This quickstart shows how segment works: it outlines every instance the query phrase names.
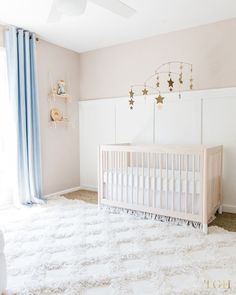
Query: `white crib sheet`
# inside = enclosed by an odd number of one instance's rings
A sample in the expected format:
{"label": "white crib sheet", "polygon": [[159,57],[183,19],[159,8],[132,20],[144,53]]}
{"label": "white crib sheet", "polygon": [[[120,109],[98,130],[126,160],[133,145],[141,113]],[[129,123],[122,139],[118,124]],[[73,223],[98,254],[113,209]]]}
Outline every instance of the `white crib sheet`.
{"label": "white crib sheet", "polygon": [[[123,201],[134,204],[150,206],[150,196],[155,199],[155,206],[158,208],[167,209],[171,209],[174,202],[174,207],[175,211],[185,212],[185,210],[190,213],[198,214],[200,205],[199,201],[200,197],[200,174],[196,171],[193,179],[193,172],[182,172],[180,177],[179,171],[174,171],[169,170],[167,176],[167,171],[163,169],[160,178],[160,170],[149,169],[150,171],[146,168],[143,169],[138,167],[129,168],[123,172],[121,169],[105,171],[103,180],[104,182],[104,192],[107,199],[115,199],[118,201]],[[155,185],[155,197],[153,195]],[[186,190],[187,192],[187,201],[186,198]],[[187,204],[187,210],[185,209]]]}
{"label": "white crib sheet", "polygon": [[189,193],[193,193],[200,194],[200,173],[198,172],[193,173],[191,172],[186,173],[185,171],[181,171],[181,176],[179,170],[168,170],[162,169],[162,173],[160,173],[160,170],[151,168],[150,170],[146,168],[135,167],[131,168],[130,167],[126,170],[121,171],[121,169],[105,171],[103,181],[105,183],[122,186],[126,187],[128,182],[128,187],[151,189],[152,191],[154,188],[158,191],[162,190],[164,192],[166,191],[171,192],[182,193],[186,193],[186,188]]}

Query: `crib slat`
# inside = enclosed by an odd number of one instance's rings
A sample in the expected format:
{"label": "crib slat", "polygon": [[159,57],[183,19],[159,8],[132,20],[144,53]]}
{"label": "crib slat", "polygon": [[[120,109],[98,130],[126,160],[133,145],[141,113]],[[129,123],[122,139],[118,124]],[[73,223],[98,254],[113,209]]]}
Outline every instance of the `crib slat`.
{"label": "crib slat", "polygon": [[154,175],[153,190],[153,197],[154,201],[153,203],[153,207],[156,208],[156,153],[154,153],[153,156],[153,161]]}
{"label": "crib slat", "polygon": [[120,157],[120,153],[118,150],[116,153],[116,200],[119,201],[120,196],[118,192],[119,182],[120,167],[120,163],[118,162],[120,162],[119,157]]}
{"label": "crib slat", "polygon": [[174,210],[174,203],[175,187],[175,181],[174,168],[174,164],[175,156],[176,155],[172,154],[172,213]]}
{"label": "crib slat", "polygon": [[136,165],[137,179],[137,193],[136,191],[137,195],[137,197],[136,195],[137,199],[137,204],[139,204],[139,164],[138,157],[139,153],[137,151],[136,156]]}
{"label": "crib slat", "polygon": [[[211,185],[212,183],[212,179],[211,175],[212,169],[209,169],[208,173],[207,174],[207,193],[206,198],[209,194],[211,197],[206,201],[210,203],[209,204],[210,208],[212,208],[212,200],[213,198],[212,193],[212,189]],[[207,165],[208,167],[212,167],[212,165],[211,160],[212,156],[211,154],[207,154],[207,160],[206,158]]]}
{"label": "crib slat", "polygon": [[108,151],[108,168],[107,175],[107,179],[106,179],[108,184],[108,188],[107,192],[108,192],[107,198],[111,199],[109,198],[111,198],[110,189],[110,184],[109,177],[111,162],[110,164],[111,160],[111,153],[112,152]]}
{"label": "crib slat", "polygon": [[222,182],[223,168],[223,147],[221,147],[221,150],[219,156],[219,168],[220,184],[219,188],[220,192],[219,191],[220,195],[220,205],[221,205],[220,209],[220,213],[222,213],[222,209],[223,195],[223,186]]}
{"label": "crib slat", "polygon": [[124,152],[121,152],[120,158],[120,162],[121,178],[121,202],[123,202],[123,180],[124,172],[123,174],[124,162]]}
{"label": "crib slat", "polygon": [[192,167],[193,179],[193,185],[192,200],[192,214],[194,214],[194,209],[195,193],[195,155],[193,155],[193,161],[192,165],[193,169]]}
{"label": "crib slat", "polygon": [[[106,152],[104,151],[101,152],[100,164],[101,166],[100,165],[101,172],[104,178],[104,173],[106,170],[106,157],[105,159]],[[104,183],[104,179],[102,179],[100,189],[101,194],[102,198],[105,198],[105,190],[106,184]]]}
{"label": "crib slat", "polygon": [[120,166],[120,153],[118,150],[117,155],[117,169],[119,172]]}
{"label": "crib slat", "polygon": [[114,201],[116,197],[115,196],[115,192],[114,188],[115,186],[115,182],[116,174],[115,176],[116,171],[115,156],[115,152],[111,153],[113,154],[113,158],[112,171],[113,178],[112,183],[112,193],[113,191],[112,196],[112,197]]}
{"label": "crib slat", "polygon": [[[221,199],[221,194],[222,196],[221,189],[221,154],[219,151],[218,156],[218,160],[217,158],[218,165],[218,169],[219,185],[218,187],[219,191],[219,199],[220,205],[222,204]],[[220,207],[220,212],[218,213],[221,213],[221,209]]]}
{"label": "crib slat", "polygon": [[144,187],[145,183],[144,178],[144,154],[142,151],[142,203],[144,206],[144,192],[145,194]]}
{"label": "crib slat", "polygon": [[166,153],[166,208],[168,211],[168,180],[169,182],[168,178],[169,174],[168,165],[168,153]]}
{"label": "crib slat", "polygon": [[[108,169],[109,161],[108,163],[109,159],[108,156],[109,152],[107,150],[105,153],[105,165],[102,177],[103,177],[102,180],[103,183],[105,183],[104,188],[104,198],[107,199],[108,199],[109,194],[108,190],[109,188],[108,173]],[[105,175],[104,176],[104,172],[106,172],[106,179],[104,179]]]}
{"label": "crib slat", "polygon": [[[105,167],[105,153],[103,150],[101,153],[100,163],[101,167],[100,167],[102,175],[104,175]],[[103,199],[104,197],[104,184],[103,179],[101,183],[100,192]]]}
{"label": "crib slat", "polygon": [[148,193],[148,205],[151,206],[152,206],[150,191],[150,153],[147,154],[148,160],[147,158],[148,164],[147,162],[148,166],[148,189],[147,187]]}
{"label": "crib slat", "polygon": [[131,152],[131,202],[133,205],[133,196],[134,182],[133,167],[133,152]]}
{"label": "crib slat", "polygon": [[160,172],[159,170],[160,185],[160,208],[162,208],[162,199],[163,195],[162,193],[163,189],[162,182],[162,153],[160,153],[159,156],[159,164]]}
{"label": "crib slat", "polygon": [[118,201],[117,194],[117,182],[118,170],[117,159],[118,153],[116,152],[114,152],[114,162],[115,178],[115,194],[114,192],[115,201]]}
{"label": "crib slat", "polygon": [[129,182],[128,175],[128,166],[129,158],[128,160],[129,153],[127,152],[125,152],[126,156],[126,204],[128,201],[128,180]]}
{"label": "crib slat", "polygon": [[217,159],[216,154],[214,154],[214,158],[213,163],[214,167],[213,172],[213,184],[214,198],[214,202],[213,207],[214,205],[214,203],[215,205],[217,201],[216,194],[216,177],[217,173],[216,175],[217,165]]}
{"label": "crib slat", "polygon": [[112,150],[111,155],[111,198],[113,201],[113,194],[114,196],[113,187],[114,173],[114,167],[113,169],[114,165],[114,153]]}
{"label": "crib slat", "polygon": [[213,175],[212,175],[214,167],[213,169],[213,167],[214,163],[213,165],[213,156],[211,153],[208,157],[208,159],[209,167],[212,169],[209,169],[209,181],[210,179],[209,184],[210,188],[209,189],[209,195],[212,196],[208,199],[210,199],[210,208],[213,208],[214,204],[214,198],[213,181]]}
{"label": "crib slat", "polygon": [[180,153],[179,156],[179,204],[180,212],[182,208],[181,207],[182,201],[181,203],[182,191],[182,182],[181,175],[182,171],[181,168],[182,164],[181,162],[182,158]]}
{"label": "crib slat", "polygon": [[217,181],[218,183],[218,176],[217,178],[218,174],[218,154],[215,153],[214,158],[214,171],[213,175],[214,179],[214,185],[213,183],[214,189],[214,195],[215,197],[214,204],[218,203],[218,195],[217,191],[218,187]]}
{"label": "crib slat", "polygon": [[186,183],[185,190],[185,214],[187,214],[187,209],[188,193],[188,155],[185,155],[186,165],[186,181],[185,185]]}

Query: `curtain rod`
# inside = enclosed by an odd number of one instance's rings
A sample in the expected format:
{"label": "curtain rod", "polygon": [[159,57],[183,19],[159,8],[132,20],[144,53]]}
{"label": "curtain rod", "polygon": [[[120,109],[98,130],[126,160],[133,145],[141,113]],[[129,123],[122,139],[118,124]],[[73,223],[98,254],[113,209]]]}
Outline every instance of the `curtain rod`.
{"label": "curtain rod", "polygon": [[[9,31],[9,26],[5,25],[1,25],[3,26],[0,25],[0,26],[4,28],[5,30]],[[35,38],[37,42],[40,40],[39,37],[37,37]],[[26,29],[25,31],[27,31]],[[24,30],[24,29],[23,28],[23,30]],[[31,37],[30,38],[31,40]]]}

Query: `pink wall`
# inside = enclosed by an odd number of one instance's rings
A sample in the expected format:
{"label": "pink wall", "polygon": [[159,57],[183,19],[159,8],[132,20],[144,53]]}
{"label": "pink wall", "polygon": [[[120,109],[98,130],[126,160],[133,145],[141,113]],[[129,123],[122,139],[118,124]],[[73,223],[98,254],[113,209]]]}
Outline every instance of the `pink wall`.
{"label": "pink wall", "polygon": [[130,84],[141,83],[154,72],[158,65],[171,60],[181,60],[193,63],[194,69],[194,89],[206,89],[236,86],[236,40],[235,36],[236,28],[236,19],[229,20],[161,35],[112,47],[96,50],[80,54],[80,100],[126,96]]}
{"label": "pink wall", "polygon": [[[72,188],[79,186],[79,135],[78,112],[79,86],[79,57],[78,53],[62,48],[42,40],[37,41],[37,57],[38,79],[39,86],[40,108],[41,128],[42,150],[43,187],[45,195]],[[70,93],[74,99],[73,103],[67,105],[69,111],[71,116],[72,126],[68,127],[61,125],[55,129],[49,122],[49,117],[50,109],[55,106],[50,104],[48,97],[50,90],[50,75],[55,82],[60,79],[65,79],[68,75],[70,82]],[[58,102],[56,106],[63,112],[65,106],[63,102]]]}

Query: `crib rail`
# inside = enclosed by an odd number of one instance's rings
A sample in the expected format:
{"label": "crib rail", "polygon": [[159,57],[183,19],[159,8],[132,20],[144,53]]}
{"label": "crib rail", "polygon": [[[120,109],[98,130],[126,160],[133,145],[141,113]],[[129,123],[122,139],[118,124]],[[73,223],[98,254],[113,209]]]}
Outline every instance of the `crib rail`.
{"label": "crib rail", "polygon": [[99,198],[99,204],[141,211],[199,222],[206,224],[211,215],[222,203],[222,147],[208,147],[200,145],[186,145],[182,146],[172,145],[102,145],[99,149],[99,190],[98,194]]}

